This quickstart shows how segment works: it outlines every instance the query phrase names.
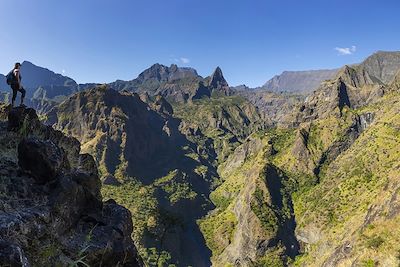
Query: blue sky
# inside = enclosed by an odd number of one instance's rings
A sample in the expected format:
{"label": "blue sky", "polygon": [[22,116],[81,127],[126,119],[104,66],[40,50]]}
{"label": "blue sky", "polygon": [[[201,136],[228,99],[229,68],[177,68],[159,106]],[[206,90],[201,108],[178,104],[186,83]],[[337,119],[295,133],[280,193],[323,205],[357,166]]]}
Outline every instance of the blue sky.
{"label": "blue sky", "polygon": [[197,69],[200,75],[207,76],[219,65],[222,69],[230,85],[245,84],[258,87],[274,75],[286,70],[303,70],[339,67],[343,65],[358,62],[377,50],[400,50],[400,1],[396,0],[317,0],[157,0],[70,0],[66,1],[44,0],[0,0],[0,73],[7,73],[15,61],[27,60],[73,78],[79,82],[109,82],[119,79],[129,80],[135,78],[141,71],[155,63],[169,64],[176,63],[180,66],[189,66]]}

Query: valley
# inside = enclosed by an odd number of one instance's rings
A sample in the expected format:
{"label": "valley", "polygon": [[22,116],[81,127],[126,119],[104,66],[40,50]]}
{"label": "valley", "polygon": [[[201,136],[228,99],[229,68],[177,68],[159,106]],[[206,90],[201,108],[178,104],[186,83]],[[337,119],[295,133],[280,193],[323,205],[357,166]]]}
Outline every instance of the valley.
{"label": "valley", "polygon": [[[359,64],[348,65],[332,70],[287,72],[275,77],[260,88],[230,87],[219,66],[208,77],[202,77],[192,68],[155,64],[131,81],[118,80],[108,84],[78,84],[74,80],[27,62],[23,64],[22,73],[26,72],[29,106],[35,108],[42,123],[80,142],[79,152],[93,156],[101,184],[101,194],[105,201],[114,201],[130,211],[132,222],[132,239],[138,256],[145,266],[367,266],[397,266],[400,262],[398,247],[400,236],[394,229],[399,227],[400,213],[399,181],[400,173],[400,52],[376,52]],[[4,81],[0,75],[0,87],[8,104]]]}

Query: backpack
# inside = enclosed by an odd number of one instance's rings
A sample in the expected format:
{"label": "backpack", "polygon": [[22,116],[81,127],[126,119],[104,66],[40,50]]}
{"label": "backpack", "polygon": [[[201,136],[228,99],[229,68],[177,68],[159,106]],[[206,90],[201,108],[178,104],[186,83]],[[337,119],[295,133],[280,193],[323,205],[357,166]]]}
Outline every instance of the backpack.
{"label": "backpack", "polygon": [[15,71],[13,70],[12,70],[7,74],[6,79],[6,81],[8,85],[12,85],[10,84],[15,83],[16,79],[16,78],[13,72]]}

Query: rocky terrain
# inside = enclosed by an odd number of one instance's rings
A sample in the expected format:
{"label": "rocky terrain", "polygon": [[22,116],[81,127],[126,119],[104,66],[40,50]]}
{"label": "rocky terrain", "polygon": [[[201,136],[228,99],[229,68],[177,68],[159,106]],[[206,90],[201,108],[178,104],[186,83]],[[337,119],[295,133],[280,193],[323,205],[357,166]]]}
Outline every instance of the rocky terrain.
{"label": "rocky terrain", "polygon": [[111,199],[103,202],[100,190],[101,186],[95,162],[90,154],[80,154],[80,144],[77,140],[40,123],[34,109],[17,108],[11,109],[3,104],[0,108],[0,151],[0,177],[0,266],[141,266],[141,261],[131,238],[132,228],[131,213]]}
{"label": "rocky terrain", "polygon": [[[399,159],[400,143],[400,52],[377,52],[359,64],[342,67],[306,95],[291,92],[279,93],[242,87],[230,88],[219,67],[210,77],[201,78],[194,69],[156,64],[131,81],[121,81],[78,92],[66,97],[64,101],[44,108],[42,118],[46,123],[81,142],[81,151],[93,156],[102,182],[101,195],[106,199],[113,199],[128,209],[133,222],[132,237],[139,255],[148,266],[399,266],[398,245],[400,237],[394,230],[399,226],[398,180],[400,173]],[[112,210],[127,211],[110,200],[100,202],[99,179],[93,179],[89,187],[78,183],[71,170],[83,168],[77,145],[73,156],[60,140],[45,136],[41,141],[46,148],[46,139],[65,151],[68,160],[62,160],[59,165],[65,177],[79,184],[90,199],[87,205],[102,204],[105,228],[110,224],[106,210],[108,203],[116,206]],[[23,158],[36,146],[36,141],[15,138],[15,132],[7,132],[2,146],[14,161],[14,168],[24,175],[30,171]],[[67,258],[77,260],[73,251],[63,247],[51,256],[52,261]],[[5,240],[21,247],[26,255],[34,255],[19,238]],[[101,219],[82,210],[83,218]],[[14,142],[13,150],[7,146],[9,134]],[[124,238],[124,250],[132,244],[129,238]],[[55,238],[60,246],[64,246],[63,235]],[[34,178],[55,180],[52,174]],[[23,127],[18,132],[29,132],[30,127]],[[76,235],[82,234],[75,228],[69,229]],[[124,237],[131,232],[124,227]],[[313,78],[303,84],[316,83]],[[55,154],[56,148],[45,150]],[[52,195],[50,187],[46,194]]]}
{"label": "rocky terrain", "polygon": [[[217,170],[218,164],[254,130],[264,127],[261,116],[253,106],[243,98],[230,96],[194,101],[174,108],[160,95],[151,98],[147,93],[140,95],[128,92],[119,92],[105,86],[75,94],[52,110],[47,116],[47,122],[67,134],[76,137],[82,144],[82,151],[93,155],[99,166],[100,174],[105,185],[103,192],[106,196],[122,196],[120,192],[125,192],[130,188],[140,188],[142,195],[131,201],[122,200],[124,204],[132,209],[134,225],[134,240],[149,264],[153,263],[158,254],[163,255],[157,262],[167,264],[209,266],[210,254],[195,220],[204,217],[213,206],[208,197],[209,193],[219,181]],[[154,210],[142,205],[142,198],[145,198],[154,205]],[[226,86],[214,80],[216,88]]]}
{"label": "rocky terrain", "polygon": [[194,99],[200,99],[203,97],[209,97],[213,95],[229,95],[233,94],[228,84],[224,78],[221,70],[218,66],[211,76],[204,78],[198,75],[194,69],[188,68],[181,68],[173,64],[169,67],[159,64],[155,64],[141,73],[136,79],[129,81],[123,81],[119,80],[113,83],[109,84],[110,87],[119,91],[124,90],[139,93],[146,93],[151,96],[160,95],[164,97],[169,101],[173,103],[178,103],[190,101]]}
{"label": "rocky terrain", "polygon": [[250,101],[259,111],[263,113],[266,118],[268,118],[268,123],[271,125],[278,126],[282,124],[282,122],[286,122],[286,117],[299,107],[303,103],[307,96],[300,94],[285,92],[277,93],[260,89],[240,90],[236,89],[237,94],[242,96]]}

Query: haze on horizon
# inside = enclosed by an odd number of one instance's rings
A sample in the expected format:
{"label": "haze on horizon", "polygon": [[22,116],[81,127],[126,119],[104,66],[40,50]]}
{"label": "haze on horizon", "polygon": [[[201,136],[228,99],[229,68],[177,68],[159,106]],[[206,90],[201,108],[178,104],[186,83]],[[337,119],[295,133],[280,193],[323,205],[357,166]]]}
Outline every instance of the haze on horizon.
{"label": "haze on horizon", "polygon": [[110,82],[117,79],[130,80],[154,63],[169,64],[195,68],[201,76],[210,75],[217,65],[221,67],[230,85],[246,84],[253,87],[262,85],[273,76],[285,70],[303,70],[336,68],[346,64],[359,62],[377,50],[399,50],[400,37],[398,33],[400,2],[394,0],[380,1],[351,1],[339,0],[330,2],[313,0],[305,1],[270,1],[254,0],[250,5],[248,1],[177,0],[171,1],[120,1],[92,0],[83,1],[19,0],[2,0],[0,4],[2,33],[0,37],[0,73],[7,73],[14,62],[26,60],[70,77],[81,83],[88,82]]}

